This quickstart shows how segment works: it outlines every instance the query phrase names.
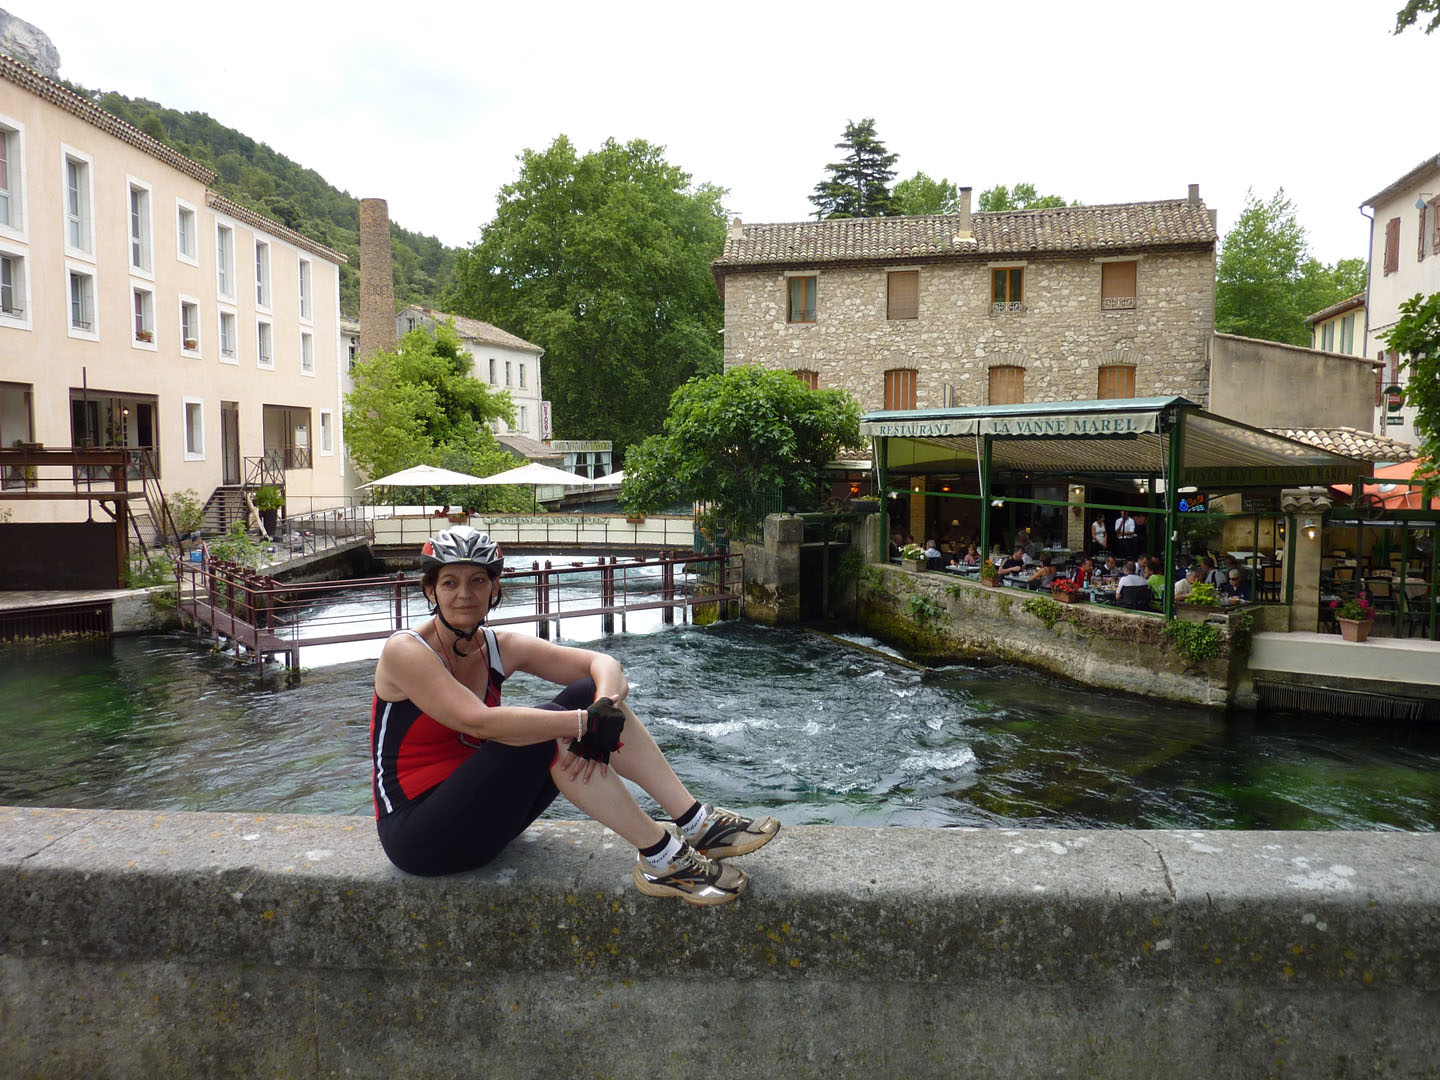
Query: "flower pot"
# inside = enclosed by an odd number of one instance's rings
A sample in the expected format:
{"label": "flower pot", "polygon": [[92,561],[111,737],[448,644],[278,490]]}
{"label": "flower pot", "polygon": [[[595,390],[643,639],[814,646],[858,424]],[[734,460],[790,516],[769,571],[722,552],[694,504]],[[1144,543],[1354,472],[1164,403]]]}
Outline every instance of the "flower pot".
{"label": "flower pot", "polygon": [[628,524],[642,524],[645,522],[646,518],[644,514],[627,514],[625,519]]}
{"label": "flower pot", "polygon": [[1365,642],[1373,624],[1373,620],[1358,620],[1338,618],[1337,622],[1340,627],[1341,636],[1344,640],[1352,642]]}
{"label": "flower pot", "polygon": [[881,505],[877,499],[851,499],[849,504],[852,512],[859,514],[869,514],[878,513]]}
{"label": "flower pot", "polygon": [[999,588],[1001,583],[999,577],[982,577],[978,580],[982,586],[992,588]]}
{"label": "flower pot", "polygon": [[1057,602],[1065,604],[1073,604],[1076,600],[1076,593],[1064,590],[1052,590],[1051,596]]}
{"label": "flower pot", "polygon": [[907,559],[902,559],[900,564],[903,569],[912,573],[918,573],[924,564],[918,561]]}

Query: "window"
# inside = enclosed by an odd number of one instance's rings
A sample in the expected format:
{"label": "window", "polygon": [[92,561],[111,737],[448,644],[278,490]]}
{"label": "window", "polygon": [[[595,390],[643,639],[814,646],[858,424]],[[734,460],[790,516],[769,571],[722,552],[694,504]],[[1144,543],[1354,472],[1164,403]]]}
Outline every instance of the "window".
{"label": "window", "polygon": [[257,362],[259,367],[273,369],[272,328],[270,323],[261,321],[257,323]]}
{"label": "window", "polygon": [[818,372],[812,370],[800,369],[792,370],[792,373],[807,389],[818,389]]}
{"label": "window", "polygon": [[257,240],[255,244],[255,266],[256,300],[257,307],[266,308],[270,307],[270,264],[269,243]]}
{"label": "window", "polygon": [[1024,267],[1006,267],[992,269],[992,312],[1022,311]]}
{"label": "window", "polygon": [[314,375],[314,355],[313,334],[302,332],[300,336],[300,369],[303,374]]}
{"label": "window", "polygon": [[182,299],[180,306],[181,344],[183,352],[198,353],[200,346],[200,338],[199,305],[196,301]]}
{"label": "window", "polygon": [[512,362],[507,360],[504,365],[505,375],[505,385],[510,387],[512,379]]}
{"label": "window", "polygon": [[1353,355],[1355,315],[1351,314],[1342,318],[1341,323],[1339,351],[1348,355]]}
{"label": "window", "polygon": [[68,274],[69,287],[70,327],[73,336],[77,331],[86,336],[93,337],[98,335],[95,307],[95,287],[94,276],[90,273],[75,269],[71,269]]}
{"label": "window", "polygon": [[816,302],[817,280],[816,276],[801,276],[788,278],[788,296],[787,321],[791,323],[814,323],[816,319]]}
{"label": "window", "polygon": [[147,273],[152,270],[152,233],[149,188],[132,181],[129,185],[129,220],[130,264],[132,268]]}
{"label": "window", "polygon": [[26,275],[25,271],[26,259],[20,253],[8,252],[0,252],[0,318],[8,320],[25,320],[28,304]]}
{"label": "window", "polygon": [[989,404],[994,405],[1023,403],[1023,391],[1024,369],[1017,366],[1001,365],[989,368]]}
{"label": "window", "polygon": [[302,258],[299,262],[299,292],[300,318],[307,320],[312,320],[312,302],[311,265],[310,261]]}
{"label": "window", "polygon": [[23,231],[22,201],[21,196],[23,168],[22,140],[19,130],[0,124],[0,226],[18,233]]}
{"label": "window", "polygon": [[218,225],[216,236],[217,276],[217,290],[221,297],[233,298],[235,294],[234,263],[234,232],[230,227]]}
{"label": "window", "polygon": [[[1097,399],[1133,398],[1135,394],[1135,367],[1127,365],[1111,365],[1099,367],[1099,371]],[[992,369],[992,404],[994,389],[993,374],[997,369]]]}
{"label": "window", "polygon": [[526,388],[526,365],[523,363],[519,363],[519,388]]}
{"label": "window", "polygon": [[493,358],[489,358],[488,363],[488,380],[489,384],[494,385],[496,381],[496,360]]}
{"label": "window", "polygon": [[908,410],[917,408],[916,378],[917,372],[913,369],[895,369],[884,372],[884,408],[888,410]]}
{"label": "window", "polygon": [[132,301],[134,320],[134,341],[136,345],[154,347],[154,294],[148,289],[136,287],[132,291]]}
{"label": "window", "polygon": [[327,456],[332,455],[334,451],[333,434],[333,413],[329,410],[321,410],[319,414],[320,430],[320,454]]}
{"label": "window", "polygon": [[519,407],[519,417],[518,428],[522,433],[528,430],[528,411],[527,407],[523,405]]}
{"label": "window", "polygon": [[221,311],[219,318],[220,352],[222,360],[237,361],[236,324],[236,317],[234,313]]}
{"label": "window", "polygon": [[64,152],[64,177],[65,237],[67,249],[74,253],[93,254],[93,201],[91,165],[88,157],[66,148]]}
{"label": "window", "polygon": [[1334,339],[1335,323],[1331,321],[1323,324],[1321,328],[1320,341],[1320,349],[1323,351],[1334,351]]}
{"label": "window", "polygon": [[199,399],[185,398],[183,411],[184,423],[185,455],[186,460],[204,460],[203,404]]}
{"label": "window", "polygon": [[1401,220],[1398,216],[1387,221],[1385,228],[1385,243],[1383,269],[1385,275],[1398,271],[1399,257],[1399,248]]}
{"label": "window", "polygon": [[1101,288],[1102,310],[1134,310],[1136,303],[1137,263],[1132,261],[1101,263]]}
{"label": "window", "polygon": [[198,265],[197,248],[196,214],[194,208],[177,200],[177,257],[184,261]]}
{"label": "window", "polygon": [[887,276],[887,319],[892,320],[914,319],[918,318],[918,271],[890,271]]}

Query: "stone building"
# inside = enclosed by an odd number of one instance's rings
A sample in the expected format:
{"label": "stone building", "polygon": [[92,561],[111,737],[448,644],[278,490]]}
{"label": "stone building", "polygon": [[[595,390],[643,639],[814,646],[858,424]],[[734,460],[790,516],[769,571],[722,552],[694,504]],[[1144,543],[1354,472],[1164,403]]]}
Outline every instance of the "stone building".
{"label": "stone building", "polygon": [[939,407],[1122,397],[1182,395],[1203,405],[1210,398],[1207,347],[1213,329],[1216,221],[1192,184],[1187,198],[1154,202],[971,214],[968,189],[963,189],[961,214],[733,226],[712,269],[724,301],[724,362],[790,370],[811,385],[847,388],[864,410]]}

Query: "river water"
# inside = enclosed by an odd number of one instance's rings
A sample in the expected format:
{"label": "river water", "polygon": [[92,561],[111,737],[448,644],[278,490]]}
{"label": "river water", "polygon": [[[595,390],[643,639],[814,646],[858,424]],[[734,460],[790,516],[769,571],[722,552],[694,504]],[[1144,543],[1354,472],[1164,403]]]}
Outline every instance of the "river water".
{"label": "river water", "polygon": [[[1440,826],[1440,733],[1279,714],[1231,717],[1088,690],[1013,666],[916,669],[879,649],[847,645],[814,633],[737,623],[664,626],[654,613],[630,617],[630,632],[601,640],[597,623],[566,623],[564,640],[606,649],[624,663],[634,688],[631,701],[697,796],[740,809],[773,812],[786,822],[860,825],[1433,830]],[[178,634],[97,642],[9,647],[0,650],[1,803],[79,807],[369,814],[368,715],[377,642],[301,654],[306,671],[292,685],[279,670],[265,677]],[[545,684],[517,675],[505,684],[508,703],[538,702],[550,697]],[[572,817],[576,812],[559,799],[549,816]]]}

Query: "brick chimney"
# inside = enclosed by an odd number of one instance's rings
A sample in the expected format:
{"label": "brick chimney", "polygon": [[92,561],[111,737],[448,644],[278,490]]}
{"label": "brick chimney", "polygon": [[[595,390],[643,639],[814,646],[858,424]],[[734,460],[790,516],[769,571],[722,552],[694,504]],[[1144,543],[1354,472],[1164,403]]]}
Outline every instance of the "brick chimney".
{"label": "brick chimney", "polygon": [[956,234],[953,239],[958,242],[973,242],[971,197],[972,193],[972,187],[959,187],[959,196],[960,202],[959,215],[960,221]]}
{"label": "brick chimney", "polygon": [[396,343],[394,294],[388,205],[385,199],[371,198],[361,200],[359,210],[360,232],[360,340],[357,359],[366,359],[376,351],[393,349]]}
{"label": "brick chimney", "polygon": [[1192,205],[1199,205],[1200,201],[1200,193],[1199,184],[1188,184],[1188,202]]}

